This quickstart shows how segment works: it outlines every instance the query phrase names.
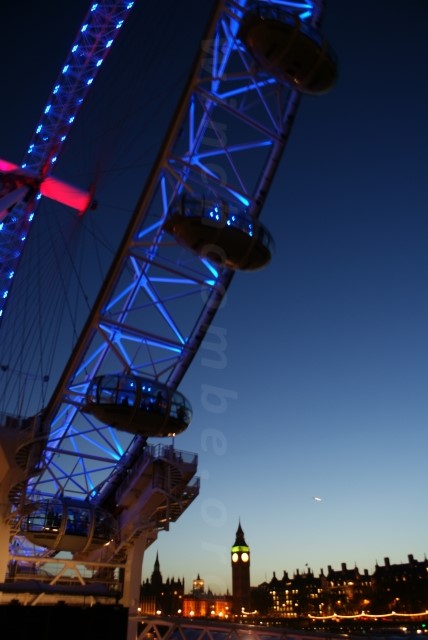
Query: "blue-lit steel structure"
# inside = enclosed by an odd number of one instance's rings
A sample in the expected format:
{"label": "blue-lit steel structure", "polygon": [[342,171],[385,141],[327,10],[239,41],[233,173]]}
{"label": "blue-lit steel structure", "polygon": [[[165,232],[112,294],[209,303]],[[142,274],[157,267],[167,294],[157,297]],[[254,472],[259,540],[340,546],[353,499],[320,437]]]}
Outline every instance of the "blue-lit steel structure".
{"label": "blue-lit steel structure", "polygon": [[[249,221],[258,218],[292,126],[300,96],[296,90],[270,76],[254,62],[238,37],[241,21],[246,11],[246,2],[218,2],[208,33],[202,41],[201,53],[149,180],[136,207],[126,235],[82,334],[46,410],[46,418],[50,425],[50,435],[45,451],[44,472],[29,484],[29,497],[67,493],[100,502],[114,478],[142,446],[138,439],[118,440],[118,434],[80,410],[85,404],[88,387],[95,376],[120,372],[156,379],[175,390],[189,366],[221,302],[233,275],[231,270],[219,267],[204,257],[185,250],[164,228],[172,204],[181,194],[208,195],[210,199],[245,206]],[[314,2],[280,2],[281,6],[317,23],[322,5]]]}
{"label": "blue-lit steel structure", "polygon": [[[99,560],[125,570],[124,601],[140,586],[135,581],[144,548],[155,539],[157,532],[176,520],[198,494],[197,457],[166,445],[151,446],[141,428],[117,429],[101,413],[87,408],[94,397],[94,380],[147,380],[175,394],[222,302],[235,270],[242,266],[236,256],[229,257],[228,229],[252,239],[254,232],[264,248],[272,244],[267,230],[260,231],[259,217],[287,141],[300,99],[298,72],[296,82],[286,81],[282,73],[273,73],[291,46],[281,46],[271,70],[265,63],[264,41],[271,38],[270,28],[278,26],[283,12],[292,18],[311,43],[323,9],[322,0],[282,0],[274,1],[218,0],[215,7],[196,62],[147,183],[143,189],[125,235],[82,332],[46,408],[29,427],[28,437],[19,442],[20,466],[27,476],[10,487],[11,524],[19,534],[19,522],[36,508],[46,515],[51,500],[72,499],[113,514],[117,519],[119,533],[100,550],[91,547],[76,554],[77,561],[90,563]],[[76,41],[29,148],[25,165],[35,171],[50,171],[77,110],[76,103],[84,97],[114,31],[131,4],[124,2],[100,40],[98,52],[86,58]],[[184,224],[185,240],[177,233],[177,203],[192,202],[190,217]],[[54,107],[63,91],[67,95],[60,110],[63,127],[55,125]],[[69,74],[73,62],[80,75],[78,86],[61,84]],[[243,42],[242,25],[251,12],[253,18],[249,36],[245,30],[245,39],[251,42],[252,50]],[[20,208],[23,234],[32,215]],[[80,34],[83,40],[91,32],[89,17]],[[55,132],[56,144],[38,145]],[[16,253],[19,243],[12,239],[4,244]],[[98,15],[93,5],[88,16]],[[255,262],[250,258],[246,265],[251,269]]]}
{"label": "blue-lit steel structure", "polygon": [[[100,68],[103,63],[135,2],[129,0],[111,1],[102,0],[91,5],[73,44],[72,48],[61,70],[42,115],[37,125],[21,166],[24,171],[34,177],[37,184],[52,173],[71,128]],[[0,322],[3,315],[22,251],[37,209],[37,203],[41,196],[38,189],[27,187],[21,195],[20,200],[4,218],[0,218]]]}

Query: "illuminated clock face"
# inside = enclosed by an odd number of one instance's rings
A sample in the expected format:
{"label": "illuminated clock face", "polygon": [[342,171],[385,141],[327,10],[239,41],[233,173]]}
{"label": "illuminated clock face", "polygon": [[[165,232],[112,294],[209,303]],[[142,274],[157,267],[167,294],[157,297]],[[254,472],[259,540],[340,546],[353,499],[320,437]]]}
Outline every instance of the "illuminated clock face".
{"label": "illuminated clock face", "polygon": [[249,558],[249,557],[248,553],[244,552],[241,555],[241,560],[244,562],[248,562]]}
{"label": "illuminated clock face", "polygon": [[232,560],[233,562],[237,562],[239,558],[238,554],[236,552],[232,554]]}

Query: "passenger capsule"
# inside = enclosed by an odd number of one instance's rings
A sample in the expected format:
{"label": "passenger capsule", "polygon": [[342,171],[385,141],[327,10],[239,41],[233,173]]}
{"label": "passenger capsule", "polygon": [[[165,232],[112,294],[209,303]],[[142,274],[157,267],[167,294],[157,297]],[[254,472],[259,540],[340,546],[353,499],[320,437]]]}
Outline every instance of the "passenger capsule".
{"label": "passenger capsule", "polygon": [[195,197],[183,196],[172,205],[164,226],[165,230],[174,235],[178,243],[200,256],[229,269],[249,271],[260,269],[270,261],[273,250],[273,241],[272,237],[265,227],[257,220],[252,219],[246,209],[232,206],[220,201],[215,202]]}
{"label": "passenger capsule", "polygon": [[122,431],[148,437],[161,437],[172,436],[185,430],[191,421],[192,415],[192,409],[190,404],[181,392],[171,390],[165,385],[152,380],[131,375],[121,374],[114,374],[96,377],[89,386],[86,396],[86,401],[83,411],[93,415],[102,422]]}
{"label": "passenger capsule", "polygon": [[86,501],[68,498],[45,500],[37,503],[34,510],[21,521],[21,532],[31,543],[57,551],[68,551],[73,553],[90,551],[106,545],[117,535],[118,529],[116,521],[110,513],[103,509],[95,507]]}
{"label": "passenger capsule", "polygon": [[279,80],[284,81],[303,93],[315,95],[327,92],[335,84],[337,73],[336,56],[326,42],[314,27],[304,22],[295,14],[291,14],[282,8],[264,3],[257,3],[244,17],[238,35],[254,59],[266,72]]}

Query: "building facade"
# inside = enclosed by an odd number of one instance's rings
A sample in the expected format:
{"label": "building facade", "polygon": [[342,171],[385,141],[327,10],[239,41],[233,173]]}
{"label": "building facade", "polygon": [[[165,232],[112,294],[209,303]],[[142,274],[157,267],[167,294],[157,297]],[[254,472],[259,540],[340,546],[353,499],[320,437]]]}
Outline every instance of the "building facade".
{"label": "building facade", "polygon": [[157,554],[151,578],[146,580],[141,586],[140,597],[140,612],[149,615],[161,614],[164,615],[181,615],[183,608],[184,584],[184,580],[169,578],[164,582],[161,574],[158,554]]}
{"label": "building facade", "polygon": [[350,569],[343,562],[340,569],[336,570],[329,566],[326,573],[322,570],[317,577],[309,567],[302,572],[297,570],[291,578],[285,570],[279,579],[274,572],[271,580],[254,587],[250,587],[250,549],[246,542],[240,522],[231,550],[232,594],[217,595],[205,590],[205,582],[199,575],[194,579],[191,592],[184,594],[184,580],[167,579],[164,583],[160,569],[159,559],[157,555],[152,575],[141,586],[141,612],[146,614],[181,615],[188,617],[220,618],[227,619],[255,615],[276,619],[296,620],[309,619],[327,619],[333,617],[390,616],[394,614],[421,615],[428,611],[428,560],[419,561],[409,554],[407,563],[392,564],[386,556],[383,566],[376,564],[374,573],[370,575],[366,569],[361,573],[356,566]]}

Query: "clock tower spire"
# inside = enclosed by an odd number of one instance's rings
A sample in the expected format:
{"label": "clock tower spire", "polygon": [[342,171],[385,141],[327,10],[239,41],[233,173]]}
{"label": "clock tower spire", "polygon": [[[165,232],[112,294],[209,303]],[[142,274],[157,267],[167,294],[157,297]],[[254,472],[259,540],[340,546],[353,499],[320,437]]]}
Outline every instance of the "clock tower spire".
{"label": "clock tower spire", "polygon": [[232,610],[235,615],[240,615],[243,609],[250,611],[250,550],[245,540],[244,533],[242,529],[240,521],[239,522],[235,542],[231,549],[232,579]]}

